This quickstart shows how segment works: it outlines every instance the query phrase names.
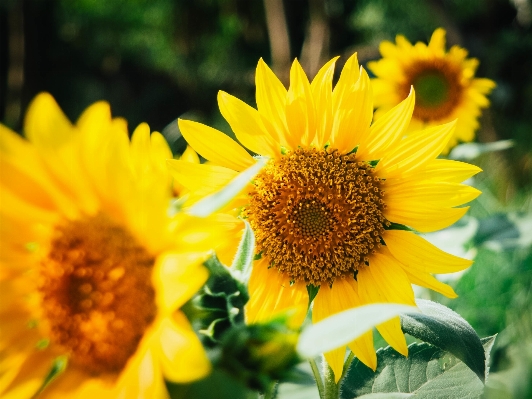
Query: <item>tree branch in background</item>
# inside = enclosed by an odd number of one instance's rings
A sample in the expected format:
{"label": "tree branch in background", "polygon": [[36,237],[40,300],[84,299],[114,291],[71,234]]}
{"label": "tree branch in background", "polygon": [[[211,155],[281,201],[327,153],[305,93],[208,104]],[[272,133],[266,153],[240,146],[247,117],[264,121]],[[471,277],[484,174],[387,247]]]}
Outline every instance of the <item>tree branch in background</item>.
{"label": "tree branch in background", "polygon": [[24,45],[23,2],[19,1],[14,3],[13,7],[8,12],[8,32],[9,37],[8,46],[8,64],[7,79],[6,98],[5,121],[6,125],[16,129],[20,127],[21,110],[22,100],[22,91],[24,80]]}
{"label": "tree branch in background", "polygon": [[290,57],[290,47],[287,23],[283,4],[283,0],[264,0],[265,13],[272,58],[272,69],[283,83],[287,84],[289,79]]}
{"label": "tree branch in background", "polygon": [[304,41],[301,53],[301,64],[311,80],[315,75],[324,61],[329,59],[329,40],[330,34],[327,16],[325,10],[325,0],[309,0],[309,22],[307,34]]}

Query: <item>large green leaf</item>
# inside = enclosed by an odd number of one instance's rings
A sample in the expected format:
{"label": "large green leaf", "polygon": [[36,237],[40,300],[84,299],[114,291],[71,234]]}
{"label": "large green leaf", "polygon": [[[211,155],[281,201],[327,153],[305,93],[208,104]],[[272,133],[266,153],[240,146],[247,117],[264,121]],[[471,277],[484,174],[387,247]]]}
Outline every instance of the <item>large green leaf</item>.
{"label": "large green leaf", "polygon": [[416,302],[421,312],[401,316],[401,324],[403,331],[421,340],[431,344],[452,354],[465,363],[483,382],[485,379],[485,353],[480,338],[468,322],[455,312],[448,308],[440,304],[427,300],[417,299]]}
{"label": "large green leaf", "polygon": [[[403,357],[390,347],[377,351],[378,366],[375,373],[356,358],[351,364],[345,378],[341,381],[340,390],[340,399],[350,399],[362,397],[369,394],[382,393],[393,393],[414,394],[415,399],[448,399],[453,398],[468,399],[479,398],[483,391],[483,385],[474,372],[468,368],[465,364],[453,355],[427,343],[414,343],[409,346],[409,357]],[[488,337],[482,341],[487,358],[493,344],[495,337]]]}
{"label": "large green leaf", "polygon": [[305,358],[312,358],[320,354],[345,345],[357,338],[375,326],[380,324],[402,313],[418,312],[417,308],[412,306],[397,304],[371,304],[347,310],[336,314],[306,328],[302,333],[298,342],[297,349],[300,355]]}

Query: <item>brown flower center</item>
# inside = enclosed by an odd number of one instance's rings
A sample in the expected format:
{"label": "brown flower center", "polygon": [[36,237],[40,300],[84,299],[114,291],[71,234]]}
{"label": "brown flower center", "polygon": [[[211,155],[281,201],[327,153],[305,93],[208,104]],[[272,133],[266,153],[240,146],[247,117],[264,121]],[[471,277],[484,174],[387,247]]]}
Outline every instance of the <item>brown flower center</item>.
{"label": "brown flower center", "polygon": [[421,60],[414,63],[405,71],[406,78],[404,83],[401,88],[403,99],[410,93],[410,88],[413,84],[416,94],[416,102],[413,114],[415,118],[427,122],[435,120],[439,120],[448,116],[456,109],[462,97],[463,89],[460,70],[444,59],[434,59],[430,60]]}
{"label": "brown flower center", "polygon": [[101,213],[57,226],[48,256],[42,261],[40,291],[42,298],[43,313],[51,329],[51,342],[61,345],[70,353],[72,362],[89,372],[95,374],[119,372],[134,353],[146,329],[156,316],[155,293],[151,283],[151,274],[155,259],[128,231]]}
{"label": "brown flower center", "polygon": [[250,203],[244,212],[255,232],[258,251],[270,260],[270,265],[285,273],[294,281],[302,281],[315,285],[326,283],[332,284],[336,278],[352,275],[368,262],[368,255],[380,247],[380,236],[388,223],[382,214],[385,207],[379,178],[373,175],[373,169],[369,164],[357,161],[355,154],[341,155],[335,150],[298,149],[285,155],[278,161],[270,161],[255,179],[255,191],[251,194]]}

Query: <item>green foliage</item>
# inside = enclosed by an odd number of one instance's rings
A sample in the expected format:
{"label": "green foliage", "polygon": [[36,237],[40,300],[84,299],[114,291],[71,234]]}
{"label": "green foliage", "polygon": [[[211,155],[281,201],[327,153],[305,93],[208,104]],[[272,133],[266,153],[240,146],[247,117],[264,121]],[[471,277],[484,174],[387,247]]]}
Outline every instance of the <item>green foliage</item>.
{"label": "green foliage", "polygon": [[[409,346],[409,356],[406,358],[396,352],[390,347],[377,351],[378,366],[375,373],[357,359],[352,362],[347,374],[340,386],[341,391],[340,398],[345,399],[357,398],[367,394],[376,393],[413,393],[416,399],[479,398],[483,391],[483,384],[475,374],[466,365],[453,355],[427,343],[414,343]],[[483,340],[483,346],[487,356],[490,352],[495,338],[490,337]]]}
{"label": "green foliage", "polygon": [[167,383],[167,385],[171,398],[176,399],[203,398],[212,398],[214,393],[217,399],[257,399],[257,394],[247,388],[240,382],[236,380],[225,372],[220,370],[215,370],[209,375],[203,379],[190,384],[175,384]]}
{"label": "green foliage", "polygon": [[218,356],[212,361],[216,366],[224,370],[236,379],[252,389],[264,392],[270,389],[275,381],[281,381],[293,379],[298,375],[294,373],[293,367],[301,361],[295,349],[298,336],[298,332],[288,328],[285,318],[281,318],[265,323],[247,325],[241,324],[229,330],[222,338]]}
{"label": "green foliage", "polygon": [[481,246],[478,250],[475,262],[460,279],[455,285],[455,289],[460,295],[457,299],[443,301],[444,304],[450,307],[468,321],[480,335],[494,334],[503,330],[507,322],[507,313],[513,309],[517,312],[522,311],[523,307],[529,301],[528,294],[532,280],[532,254],[522,250],[502,251],[496,251]]}
{"label": "green foliage", "polygon": [[228,331],[231,327],[244,322],[244,306],[247,302],[249,298],[246,286],[232,276],[228,268],[221,264],[217,258],[213,256],[205,262],[210,274],[209,278],[198,298],[197,302],[202,312],[198,321],[201,329],[200,332],[206,337],[208,337],[207,344],[212,345],[219,342],[224,333]]}
{"label": "green foliage", "polygon": [[483,381],[485,380],[486,370],[486,363],[484,350],[480,339],[474,329],[459,315],[443,305],[427,300],[418,299],[416,302],[422,313],[414,313],[401,316],[401,326],[404,332],[409,334],[425,342],[433,345],[452,354],[462,361]]}

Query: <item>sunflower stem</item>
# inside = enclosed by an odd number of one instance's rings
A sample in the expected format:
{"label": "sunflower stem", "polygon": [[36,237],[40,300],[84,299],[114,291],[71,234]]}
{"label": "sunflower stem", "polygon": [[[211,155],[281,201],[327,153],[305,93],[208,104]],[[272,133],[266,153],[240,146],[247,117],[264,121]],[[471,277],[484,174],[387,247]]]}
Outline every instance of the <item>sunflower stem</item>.
{"label": "sunflower stem", "polygon": [[323,365],[324,383],[325,392],[324,399],[339,399],[339,391],[338,386],[335,380],[335,376],[333,370],[329,365],[324,358]]}
{"label": "sunflower stem", "polygon": [[261,399],[271,399],[275,398],[277,390],[277,381],[275,381],[271,383],[269,389],[263,394],[258,397]]}
{"label": "sunflower stem", "polygon": [[318,368],[316,364],[315,359],[310,359],[309,361],[317,386],[320,398],[321,399],[325,399],[325,390],[324,386],[323,381]]}

